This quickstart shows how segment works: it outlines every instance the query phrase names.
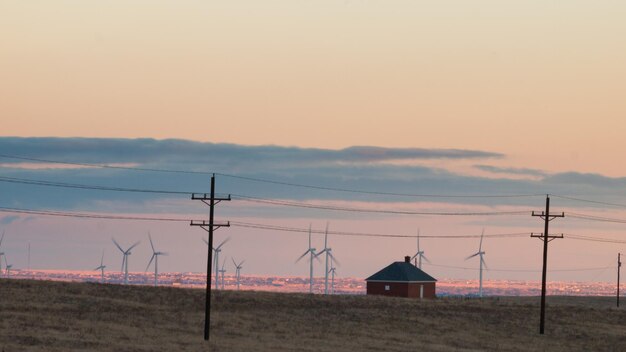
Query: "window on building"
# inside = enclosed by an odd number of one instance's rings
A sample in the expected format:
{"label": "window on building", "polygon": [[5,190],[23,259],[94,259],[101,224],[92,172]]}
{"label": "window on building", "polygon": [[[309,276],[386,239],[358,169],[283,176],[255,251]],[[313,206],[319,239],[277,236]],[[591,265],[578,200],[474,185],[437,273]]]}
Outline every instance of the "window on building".
{"label": "window on building", "polygon": [[385,285],[385,291],[389,291],[390,289],[390,285]]}

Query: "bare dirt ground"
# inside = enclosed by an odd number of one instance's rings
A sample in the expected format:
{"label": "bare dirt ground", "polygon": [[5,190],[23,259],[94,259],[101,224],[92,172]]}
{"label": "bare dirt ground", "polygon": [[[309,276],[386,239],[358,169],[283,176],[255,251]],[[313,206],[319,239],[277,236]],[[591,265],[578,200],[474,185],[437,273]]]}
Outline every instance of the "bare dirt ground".
{"label": "bare dirt ground", "polygon": [[52,282],[0,279],[0,350],[5,351],[255,351],[589,351],[626,351],[626,307],[616,309],[614,298],[590,297],[548,297],[546,335],[538,335],[539,299],[535,297],[496,297],[481,299],[444,298],[423,301],[397,298],[358,296],[330,296],[243,291],[227,291],[214,293],[211,342],[207,344],[202,338],[204,311],[204,290]]}

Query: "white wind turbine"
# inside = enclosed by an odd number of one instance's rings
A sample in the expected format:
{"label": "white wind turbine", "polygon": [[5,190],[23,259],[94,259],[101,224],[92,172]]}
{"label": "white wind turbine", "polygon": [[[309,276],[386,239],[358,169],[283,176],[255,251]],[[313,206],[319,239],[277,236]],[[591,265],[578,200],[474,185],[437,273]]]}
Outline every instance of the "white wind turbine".
{"label": "white wind turbine", "polygon": [[104,250],[103,250],[101,259],[101,263],[98,267],[93,270],[96,271],[100,270],[101,272],[101,283],[104,283],[104,270],[106,267],[103,263],[104,254]]}
{"label": "white wind turbine", "polygon": [[241,261],[238,265],[235,261],[234,258],[231,258],[236,269],[236,274],[237,290],[241,289],[240,288],[240,272],[242,268],[242,266],[245,261],[246,260]]}
{"label": "white wind turbine", "polygon": [[8,264],[6,257],[6,255],[4,256],[6,271],[5,269],[6,277],[9,278],[10,278],[10,271],[13,266],[12,264]]}
{"label": "white wind turbine", "polygon": [[150,233],[149,234],[149,238],[152,250],[153,250],[153,255],[152,255],[148,264],[146,268],[146,272],[154,259],[155,267],[154,282],[154,286],[158,286],[158,256],[163,255],[169,255],[165,252],[158,252],[156,251],[152,241]]}
{"label": "white wind turbine", "polygon": [[330,274],[331,272],[331,294],[335,295],[335,285],[334,285],[336,269],[333,265],[329,271]]}
{"label": "white wind turbine", "polygon": [[482,245],[484,233],[484,228],[481,234],[481,237],[478,252],[475,253],[464,259],[467,260],[473,257],[478,256],[480,257],[479,270],[479,297],[483,297],[483,267],[487,269],[487,266],[485,262],[483,257],[485,253],[482,249]]}
{"label": "white wind turbine", "polygon": [[221,272],[221,280],[222,290],[226,289],[225,288],[225,274],[226,270],[225,269],[225,265],[226,259],[224,259],[222,267],[219,271],[220,274]]}
{"label": "white wind turbine", "polygon": [[328,222],[327,224],[325,234],[325,236],[324,249],[318,253],[317,253],[316,257],[323,253],[327,254],[325,256],[325,294],[328,294],[328,285],[329,263],[329,257],[332,262],[339,264],[338,263],[338,262],[332,253],[332,248],[327,247],[328,227]]}
{"label": "white wind turbine", "polygon": [[429,263],[431,262],[425,257],[424,252],[425,251],[420,250],[420,231],[418,228],[417,237],[417,250],[416,254],[410,259],[415,259],[415,266],[419,268],[421,271],[422,265],[422,260],[424,260]]}
{"label": "white wind turbine", "polygon": [[128,256],[132,254],[130,251],[140,243],[139,241],[130,246],[125,252],[122,248],[114,238],[112,238],[112,240],[119,250],[122,252],[123,256],[122,267],[121,271],[124,272],[124,284],[128,284]]}
{"label": "white wind turbine", "polygon": [[316,253],[316,249],[311,246],[311,225],[309,228],[309,246],[307,250],[296,260],[296,264],[298,262],[308,254],[310,254],[310,288],[309,292],[313,294],[313,262],[314,258],[318,260]]}
{"label": "white wind turbine", "polygon": [[[219,258],[219,254],[221,251],[222,246],[230,240],[230,238],[228,238],[223,241],[216,247],[212,248],[215,253],[214,261],[215,273],[215,289],[218,290],[219,288]],[[208,241],[203,238],[202,239],[207,245],[208,246],[209,245]]]}

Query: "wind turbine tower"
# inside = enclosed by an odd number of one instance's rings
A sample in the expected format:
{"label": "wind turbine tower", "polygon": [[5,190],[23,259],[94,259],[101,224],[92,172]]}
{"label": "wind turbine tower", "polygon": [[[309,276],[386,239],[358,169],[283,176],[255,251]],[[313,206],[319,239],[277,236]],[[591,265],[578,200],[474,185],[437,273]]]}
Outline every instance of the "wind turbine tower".
{"label": "wind turbine tower", "polygon": [[98,267],[93,270],[96,271],[100,270],[101,272],[101,283],[104,283],[104,270],[106,267],[103,263],[104,254],[104,250],[103,250],[101,259],[101,263]]}
{"label": "wind turbine tower", "polygon": [[316,253],[316,249],[311,246],[311,226],[310,224],[309,231],[309,246],[307,250],[296,260],[296,264],[298,262],[308,254],[310,255],[310,286],[309,293],[313,293],[313,260],[315,259],[319,260],[317,257]]}
{"label": "wind turbine tower", "polygon": [[[329,266],[329,257],[332,262],[337,263],[337,261],[335,257],[334,257],[332,253],[332,248],[327,247],[328,227],[328,222],[327,224],[325,234],[325,238],[324,249],[317,254],[317,256],[322,255],[320,254],[325,253],[325,294],[328,294],[328,275],[330,271]],[[332,267],[332,263],[331,264]]]}
{"label": "wind turbine tower", "polygon": [[[222,250],[222,246],[227,242],[228,242],[230,238],[227,238],[216,247],[212,249],[215,253],[214,263],[215,271],[215,289],[218,290],[219,288],[219,254]],[[202,239],[207,245],[208,246],[209,245],[208,241],[203,238]]]}
{"label": "wind turbine tower", "polygon": [[124,272],[124,284],[127,285],[128,283],[128,256],[132,254],[130,251],[140,243],[139,241],[135,243],[126,250],[123,250],[122,248],[114,238],[112,238],[112,240],[119,250],[122,252],[123,256],[122,267],[121,271]]}
{"label": "wind turbine tower", "polygon": [[[1,238],[0,236],[0,273],[1,271],[2,256],[6,255],[4,254],[6,253],[2,252],[2,243],[5,235],[5,231],[3,231],[2,236]],[[5,260],[6,262],[6,257]]]}
{"label": "wind turbine tower", "polygon": [[13,266],[12,264],[8,264],[6,257],[6,255],[4,256],[6,271],[5,269],[6,277],[9,278],[10,278],[10,271]]}
{"label": "wind turbine tower", "polygon": [[240,288],[240,272],[242,268],[242,266],[245,261],[246,260],[241,261],[238,265],[235,261],[234,258],[231,258],[236,269],[236,276],[237,290],[241,289]]}
{"label": "wind turbine tower", "polygon": [[333,265],[329,271],[330,274],[331,272],[331,294],[335,295],[335,288],[334,284],[335,278],[336,269]]}
{"label": "wind turbine tower", "polygon": [[223,290],[225,289],[225,274],[226,270],[225,269],[225,265],[226,259],[224,259],[222,267],[223,268],[219,270],[219,273],[221,273],[222,291]]}
{"label": "wind turbine tower", "polygon": [[424,252],[425,251],[420,250],[420,232],[418,228],[417,237],[417,250],[416,254],[411,258],[416,260],[415,261],[415,266],[419,268],[421,271],[422,265],[422,260],[424,260],[429,263],[431,262],[425,257]]}
{"label": "wind turbine tower", "polygon": [[161,255],[167,255],[165,256],[169,255],[165,252],[156,251],[152,241],[150,233],[149,234],[149,238],[152,250],[153,250],[153,255],[152,255],[148,264],[146,268],[146,272],[154,259],[155,267],[154,282],[154,286],[158,286],[158,257]]}
{"label": "wind turbine tower", "polygon": [[482,245],[484,234],[484,229],[482,230],[478,253],[477,252],[471,255],[464,259],[467,260],[478,255],[480,259],[479,268],[479,297],[483,297],[483,267],[487,269],[487,266],[484,260],[484,257],[485,253],[482,249]]}

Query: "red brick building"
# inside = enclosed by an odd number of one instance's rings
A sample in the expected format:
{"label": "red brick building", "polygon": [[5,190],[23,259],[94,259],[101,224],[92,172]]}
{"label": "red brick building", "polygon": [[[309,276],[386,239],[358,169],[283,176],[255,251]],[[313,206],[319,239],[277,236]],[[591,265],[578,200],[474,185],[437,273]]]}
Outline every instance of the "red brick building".
{"label": "red brick building", "polygon": [[410,263],[410,257],[407,256],[403,262],[395,262],[376,273],[366,279],[368,295],[379,295],[403,297],[418,298],[436,298],[436,279],[421,270]]}

